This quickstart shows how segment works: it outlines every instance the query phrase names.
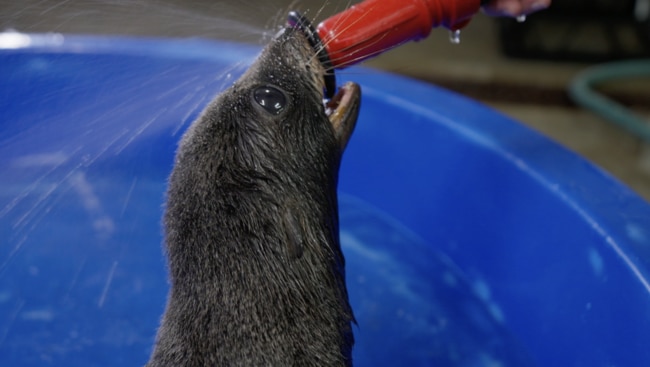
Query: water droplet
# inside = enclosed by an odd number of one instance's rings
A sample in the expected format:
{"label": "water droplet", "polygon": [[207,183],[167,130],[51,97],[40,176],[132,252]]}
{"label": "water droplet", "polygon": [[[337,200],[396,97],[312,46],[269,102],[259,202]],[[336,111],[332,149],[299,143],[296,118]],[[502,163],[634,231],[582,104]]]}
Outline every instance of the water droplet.
{"label": "water droplet", "polygon": [[450,31],[450,37],[449,39],[452,44],[459,44],[460,42],[460,30],[452,30],[454,31]]}
{"label": "water droplet", "polygon": [[522,23],[526,21],[526,15],[522,15],[524,14],[520,15],[516,17],[516,21],[519,23]]}

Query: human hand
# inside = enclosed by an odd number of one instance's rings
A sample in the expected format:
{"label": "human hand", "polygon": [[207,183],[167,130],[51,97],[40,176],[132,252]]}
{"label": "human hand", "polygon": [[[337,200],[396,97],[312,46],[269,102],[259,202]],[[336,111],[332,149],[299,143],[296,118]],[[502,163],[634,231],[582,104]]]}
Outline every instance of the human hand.
{"label": "human hand", "polygon": [[487,4],[483,6],[485,12],[490,15],[497,16],[505,16],[516,17],[528,14],[547,8],[550,4],[552,0],[490,0]]}

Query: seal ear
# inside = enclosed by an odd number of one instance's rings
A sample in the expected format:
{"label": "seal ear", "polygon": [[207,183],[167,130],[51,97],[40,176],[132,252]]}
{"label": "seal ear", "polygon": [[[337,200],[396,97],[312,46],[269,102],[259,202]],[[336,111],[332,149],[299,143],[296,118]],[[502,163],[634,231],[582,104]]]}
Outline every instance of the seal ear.
{"label": "seal ear", "polygon": [[304,231],[300,222],[294,215],[289,208],[284,210],[282,220],[282,224],[285,228],[284,233],[286,233],[286,243],[288,258],[292,260],[298,259],[302,256],[304,249],[303,243],[304,239],[303,235]]}

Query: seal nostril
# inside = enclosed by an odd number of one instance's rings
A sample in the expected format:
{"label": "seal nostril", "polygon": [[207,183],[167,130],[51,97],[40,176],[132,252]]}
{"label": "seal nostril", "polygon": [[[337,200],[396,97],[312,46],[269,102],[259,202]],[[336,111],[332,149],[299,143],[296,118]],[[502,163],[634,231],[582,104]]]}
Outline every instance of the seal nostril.
{"label": "seal nostril", "polygon": [[268,112],[274,115],[280,114],[285,107],[287,103],[287,98],[283,92],[276,88],[269,86],[257,87],[253,92],[253,97],[258,104],[262,107]]}

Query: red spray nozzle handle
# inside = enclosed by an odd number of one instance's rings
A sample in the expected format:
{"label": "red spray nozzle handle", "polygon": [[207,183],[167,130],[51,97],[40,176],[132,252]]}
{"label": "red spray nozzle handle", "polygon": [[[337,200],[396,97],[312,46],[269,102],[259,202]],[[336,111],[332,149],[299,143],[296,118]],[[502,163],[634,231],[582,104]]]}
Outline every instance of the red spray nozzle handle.
{"label": "red spray nozzle handle", "polygon": [[427,37],[433,27],[443,26],[451,30],[461,29],[479,9],[481,4],[481,0],[366,0],[344,11],[325,20],[318,25],[317,32],[326,48],[332,65],[336,70],[362,61],[411,40],[418,40]]}

